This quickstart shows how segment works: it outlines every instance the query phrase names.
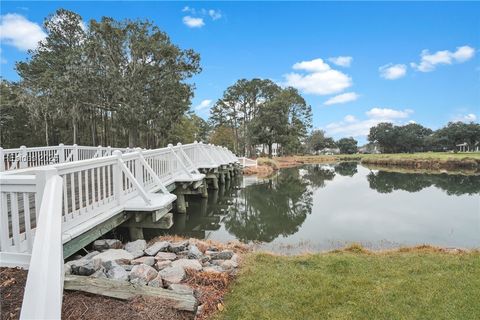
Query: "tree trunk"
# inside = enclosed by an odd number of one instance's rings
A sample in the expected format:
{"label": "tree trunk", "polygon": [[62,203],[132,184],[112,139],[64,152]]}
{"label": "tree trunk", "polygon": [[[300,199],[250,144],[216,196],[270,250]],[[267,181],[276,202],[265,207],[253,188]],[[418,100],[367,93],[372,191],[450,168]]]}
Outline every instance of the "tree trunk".
{"label": "tree trunk", "polygon": [[77,123],[74,118],[72,118],[73,130],[73,144],[76,144],[77,142]]}
{"label": "tree trunk", "polygon": [[49,146],[48,135],[48,122],[46,114],[44,117],[45,125],[45,136],[46,146]]}
{"label": "tree trunk", "polygon": [[269,150],[268,151],[269,157],[271,160],[272,156],[272,143],[270,142],[268,144],[268,148]]}

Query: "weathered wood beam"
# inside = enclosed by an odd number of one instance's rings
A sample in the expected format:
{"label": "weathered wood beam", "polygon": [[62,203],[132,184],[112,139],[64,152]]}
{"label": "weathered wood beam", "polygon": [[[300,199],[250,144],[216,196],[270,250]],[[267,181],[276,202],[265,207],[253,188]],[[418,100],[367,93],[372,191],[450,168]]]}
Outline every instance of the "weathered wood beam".
{"label": "weathered wood beam", "polygon": [[197,302],[195,298],[192,294],[175,292],[171,290],[140,285],[135,285],[125,281],[118,281],[101,278],[95,278],[80,276],[69,275],[65,276],[64,289],[67,290],[81,291],[104,296],[125,300],[132,298],[138,295],[150,296],[166,300],[172,308],[185,311],[195,312],[197,307]]}

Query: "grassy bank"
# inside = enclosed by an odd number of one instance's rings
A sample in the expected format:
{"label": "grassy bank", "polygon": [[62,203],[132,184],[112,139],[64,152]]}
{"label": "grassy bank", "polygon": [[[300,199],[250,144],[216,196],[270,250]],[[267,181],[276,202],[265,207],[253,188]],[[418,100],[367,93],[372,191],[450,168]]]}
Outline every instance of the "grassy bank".
{"label": "grassy bank", "polygon": [[431,248],[419,248],[393,252],[377,253],[369,253],[357,248],[353,250],[331,253],[289,257],[257,253],[253,253],[248,256],[238,279],[227,296],[225,310],[217,315],[218,319],[480,319],[480,252],[458,253],[447,253]]}

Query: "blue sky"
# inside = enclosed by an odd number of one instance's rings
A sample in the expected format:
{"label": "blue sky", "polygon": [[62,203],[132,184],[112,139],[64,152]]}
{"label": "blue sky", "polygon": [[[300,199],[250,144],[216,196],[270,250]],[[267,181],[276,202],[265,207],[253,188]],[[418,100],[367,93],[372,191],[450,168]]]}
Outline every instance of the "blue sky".
{"label": "blue sky", "polygon": [[1,2],[1,74],[4,79],[18,80],[13,63],[27,57],[25,50],[34,45],[36,39],[42,37],[41,23],[46,16],[61,7],[78,12],[86,21],[108,16],[118,19],[149,19],[170,35],[173,42],[183,48],[192,48],[201,54],[202,73],[194,78],[196,89],[191,110],[208,119],[209,108],[222,94],[226,88],[240,78],[269,78],[283,85],[291,85],[298,88],[312,107],[314,127],[323,129],[336,138],[353,135],[363,143],[369,127],[381,121],[389,121],[399,124],[414,121],[435,129],[453,120],[478,121],[480,116],[480,3],[440,3],[318,2],[62,2]]}

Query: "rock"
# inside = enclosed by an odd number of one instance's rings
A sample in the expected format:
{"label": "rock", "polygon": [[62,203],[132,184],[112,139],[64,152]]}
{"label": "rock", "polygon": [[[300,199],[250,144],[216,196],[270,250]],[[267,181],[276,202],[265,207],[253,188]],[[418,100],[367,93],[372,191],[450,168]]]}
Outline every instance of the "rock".
{"label": "rock", "polygon": [[144,250],[145,254],[152,256],[156,255],[159,251],[167,251],[167,250],[169,247],[170,243],[166,241],[160,241],[158,242],[157,242],[152,245]]}
{"label": "rock", "polygon": [[212,260],[209,262],[213,265],[219,266],[226,260],[222,260],[216,259],[217,260]]}
{"label": "rock", "polygon": [[207,249],[207,251],[212,251],[217,252],[218,250],[218,248],[214,246],[209,246]]}
{"label": "rock", "polygon": [[235,262],[231,260],[226,260],[219,266],[224,270],[231,270],[238,267],[238,264]]}
{"label": "rock", "polygon": [[193,288],[185,284],[177,284],[173,283],[169,285],[168,288],[169,289],[176,292],[184,294],[193,294],[194,292]]}
{"label": "rock", "polygon": [[144,255],[144,249],[145,251],[147,245],[145,240],[142,239],[131,242],[129,242],[126,244],[124,249],[129,252],[136,258],[140,257]]}
{"label": "rock", "polygon": [[203,305],[199,305],[197,308],[196,315],[196,317],[200,317],[202,314],[204,310],[204,304],[201,304]]}
{"label": "rock", "polygon": [[185,277],[185,272],[183,268],[179,266],[172,266],[164,269],[158,272],[158,273],[164,282],[164,284],[168,285],[174,283],[180,283]]}
{"label": "rock", "polygon": [[202,270],[202,266],[200,262],[198,260],[186,259],[178,259],[180,260],[173,261],[172,264],[173,267],[177,266],[182,268],[185,269],[192,269],[198,271]]}
{"label": "rock", "polygon": [[95,256],[92,260],[95,261],[100,261],[100,263],[104,263],[108,261],[113,261],[118,263],[119,264],[129,264],[131,260],[133,260],[134,259],[132,254],[122,249],[109,249]]}
{"label": "rock", "polygon": [[106,271],[110,270],[111,268],[118,267],[119,265],[116,261],[110,260],[112,261],[106,261],[102,263],[102,267],[106,269]]}
{"label": "rock", "polygon": [[90,276],[90,277],[97,278],[107,278],[107,275],[105,274],[105,270],[104,268],[100,268],[100,269],[96,271],[96,272],[91,275]]}
{"label": "rock", "polygon": [[94,241],[93,246],[94,249],[97,250],[101,251],[109,249],[120,249],[123,247],[122,242],[116,239],[102,239]]}
{"label": "rock", "polygon": [[221,267],[217,266],[211,266],[209,267],[205,267],[203,270],[203,272],[220,273],[224,270]]}
{"label": "rock", "polygon": [[239,258],[238,254],[234,254],[230,260],[238,264],[239,262]]}
{"label": "rock", "polygon": [[172,264],[173,263],[169,260],[161,260],[163,261],[158,261],[155,265],[156,269],[159,270],[165,269],[166,267],[170,267]]}
{"label": "rock", "polygon": [[158,274],[154,279],[149,282],[148,281],[148,286],[160,288],[164,287],[163,286],[163,281],[160,274]]}
{"label": "rock", "polygon": [[91,260],[89,259],[91,259],[100,253],[99,251],[94,251],[90,252],[83,257],[81,258],[83,259]]}
{"label": "rock", "polygon": [[124,281],[128,281],[129,277],[129,274],[123,267],[119,266],[115,266],[107,271],[107,278],[115,280]]}
{"label": "rock", "polygon": [[131,263],[133,265],[144,264],[149,266],[153,266],[155,263],[155,258],[151,256],[144,256],[146,257],[142,257],[132,260]]}
{"label": "rock", "polygon": [[95,260],[90,260],[82,258],[83,259],[73,261],[71,265],[71,273],[76,275],[89,276],[96,272],[101,267],[101,263]]}
{"label": "rock", "polygon": [[168,260],[174,260],[178,257],[177,256],[175,253],[165,252],[159,252],[155,257],[155,259],[159,261]]}
{"label": "rock", "polygon": [[203,256],[200,260],[200,261],[202,264],[209,263],[211,260],[212,259],[208,256]]}
{"label": "rock", "polygon": [[190,245],[188,250],[188,254],[187,255],[189,259],[199,259],[203,256],[202,252],[198,249],[198,247],[194,245]]}
{"label": "rock", "polygon": [[121,265],[122,269],[123,267],[125,271],[130,272],[132,270],[133,266],[134,265]]}
{"label": "rock", "polygon": [[188,241],[181,241],[183,242],[179,242],[171,243],[168,248],[168,251],[176,253],[178,253],[186,250],[188,245]]}
{"label": "rock", "polygon": [[145,284],[145,285],[156,277],[157,277],[158,273],[155,269],[150,266],[143,264],[139,264],[141,265],[135,265],[132,269],[129,276],[131,281],[136,279],[141,283]]}
{"label": "rock", "polygon": [[234,252],[230,250],[225,250],[220,252],[209,251],[205,253],[209,255],[210,255],[211,259],[214,260],[228,260],[232,258],[234,254]]}

